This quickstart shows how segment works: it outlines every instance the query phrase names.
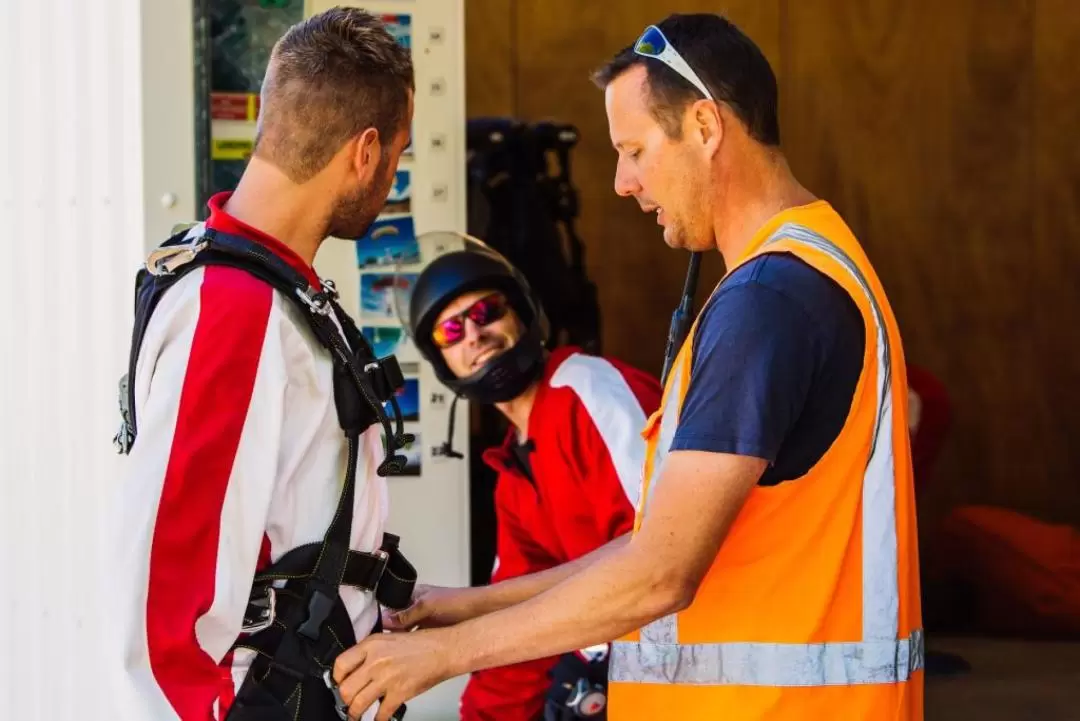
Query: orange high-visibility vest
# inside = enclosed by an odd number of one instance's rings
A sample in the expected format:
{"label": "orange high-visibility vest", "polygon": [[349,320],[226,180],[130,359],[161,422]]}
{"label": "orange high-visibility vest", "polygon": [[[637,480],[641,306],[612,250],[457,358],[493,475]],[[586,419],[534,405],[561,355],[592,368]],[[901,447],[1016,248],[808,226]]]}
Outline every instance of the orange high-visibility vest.
{"label": "orange high-visibility vest", "polygon": [[[905,362],[898,327],[879,280],[856,238],[828,203],[819,201],[781,212],[760,229],[742,258],[728,272],[762,253],[791,253],[831,278],[850,294],[864,318],[867,340],[862,370],[846,422],[834,444],[808,473],[798,479],[752,490],[687,610],[658,619],[612,645],[608,717],[613,721],[664,719],[725,721],[829,719],[887,721],[923,718],[923,651],[914,491],[908,430]],[[695,322],[673,365],[660,409],[650,418],[643,433],[648,443],[635,531],[648,516],[649,501],[658,484],[690,380]]]}

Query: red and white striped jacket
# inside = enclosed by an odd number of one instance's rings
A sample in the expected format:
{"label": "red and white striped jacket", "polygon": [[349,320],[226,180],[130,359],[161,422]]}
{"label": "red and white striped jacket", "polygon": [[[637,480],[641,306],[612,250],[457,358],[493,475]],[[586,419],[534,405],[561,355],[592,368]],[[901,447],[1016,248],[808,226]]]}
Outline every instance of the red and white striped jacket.
{"label": "red and white striped jacket", "polygon": [[[139,431],[119,487],[111,553],[114,574],[109,583],[114,639],[123,646],[114,706],[128,718],[144,721],[205,721],[224,718],[254,652],[229,650],[239,634],[254,573],[299,545],[320,541],[333,517],[345,471],[347,446],[337,418],[332,385],[332,362],[291,303],[270,286],[237,269],[210,266],[190,272],[163,296],[148,326],[133,380]],[[383,452],[378,425],[361,435],[351,548],[372,552],[380,546],[389,506],[386,481],[375,473]],[[213,197],[208,226],[263,243],[320,287],[313,270],[284,245],[227,215],[222,209],[227,193]],[[347,586],[341,590],[359,639],[369,634],[379,613],[372,595]]]}
{"label": "red and white striped jacket", "polygon": [[[575,347],[561,347],[551,352],[529,417],[527,441],[530,476],[524,472],[515,452],[516,432],[512,428],[502,446],[485,451],[483,460],[498,473],[495,497],[497,528],[497,556],[492,578],[493,583],[545,570],[575,559],[632,530],[646,446],[641,434],[647,419],[660,405],[661,387],[655,378],[617,360],[590,355]],[[558,659],[548,658],[473,673],[461,699],[460,718],[464,721],[532,721],[542,715],[544,696],[552,682],[547,675]]]}

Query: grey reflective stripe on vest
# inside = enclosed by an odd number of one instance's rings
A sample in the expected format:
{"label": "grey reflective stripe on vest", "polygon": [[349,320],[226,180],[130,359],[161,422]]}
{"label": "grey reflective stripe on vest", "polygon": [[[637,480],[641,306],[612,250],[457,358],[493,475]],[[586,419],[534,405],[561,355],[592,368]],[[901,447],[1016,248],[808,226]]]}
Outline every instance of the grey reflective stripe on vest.
{"label": "grey reflective stripe on vest", "polygon": [[[677,398],[670,400],[660,421],[659,436],[655,453],[650,481],[644,507],[646,512],[659,480],[663,463],[669,453],[676,429],[681,408]],[[673,644],[677,642],[676,615],[670,615],[661,618],[641,628],[641,638],[644,643],[665,644]],[[682,384],[683,364],[677,363],[673,365],[670,387],[672,393],[677,394]]]}
{"label": "grey reflective stripe on vest", "polygon": [[609,680],[613,682],[638,682],[698,685],[807,686],[894,683],[906,681],[916,671],[923,667],[923,633],[918,631],[903,640],[821,643],[816,644],[732,643],[701,644],[615,643],[612,650]]}
{"label": "grey reflective stripe on vest", "polygon": [[781,226],[765,244],[786,238],[803,243],[827,254],[838,262],[851,274],[865,294],[871,307],[877,332],[877,372],[878,406],[871,453],[864,476],[862,498],[863,510],[862,537],[863,565],[863,640],[896,640],[898,631],[899,593],[895,501],[895,479],[893,449],[893,410],[890,342],[881,308],[866,279],[851,258],[828,239],[802,226],[790,223]]}
{"label": "grey reflective stripe on vest", "polygon": [[[907,638],[897,639],[899,604],[893,444],[893,414],[890,343],[882,310],[865,277],[847,254],[826,238],[799,224],[784,224],[765,242],[765,246],[786,238],[826,253],[850,273],[869,300],[876,329],[877,383],[877,413],[870,457],[864,474],[862,496],[863,628],[862,641],[808,644],[755,643],[751,642],[678,645],[677,614],[664,617],[642,627],[638,643],[617,642],[612,646],[611,681],[686,684],[797,686],[898,682],[906,680],[913,671],[923,668],[923,635],[920,629]],[[658,466],[650,487],[650,495],[659,478]]]}

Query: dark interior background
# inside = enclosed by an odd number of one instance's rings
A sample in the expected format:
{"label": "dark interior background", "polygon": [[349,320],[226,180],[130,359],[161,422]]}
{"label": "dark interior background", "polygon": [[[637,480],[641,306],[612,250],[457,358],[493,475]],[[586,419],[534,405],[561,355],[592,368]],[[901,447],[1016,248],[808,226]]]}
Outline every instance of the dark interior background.
{"label": "dark interior background", "polygon": [[[1080,79],[1074,53],[1080,45],[1080,8],[1074,0],[699,0],[467,0],[467,115],[512,116],[527,120],[551,118],[576,125],[582,136],[573,156],[573,177],[581,198],[580,233],[587,247],[587,267],[601,294],[604,351],[659,374],[670,315],[681,290],[687,257],[665,247],[652,218],[612,192],[615,153],[609,145],[602,96],[587,78],[594,67],[636,37],[646,25],[676,11],[723,11],[761,46],[779,76],[782,144],[799,178],[843,213],[876,264],[899,318],[909,360],[943,380],[953,405],[953,427],[932,478],[919,491],[925,567],[933,569],[934,530],[944,514],[960,504],[989,504],[1022,511],[1043,520],[1080,525],[1080,444],[1074,440],[1075,412],[1080,403],[1080,334],[1076,329],[1080,264]],[[704,264],[698,302],[724,271],[718,255]]]}

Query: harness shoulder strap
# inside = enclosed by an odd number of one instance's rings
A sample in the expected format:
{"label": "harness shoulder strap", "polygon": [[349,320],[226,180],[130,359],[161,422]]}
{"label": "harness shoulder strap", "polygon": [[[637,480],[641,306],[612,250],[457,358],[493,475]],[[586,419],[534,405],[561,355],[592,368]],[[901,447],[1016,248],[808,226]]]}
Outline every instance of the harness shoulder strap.
{"label": "harness shoulder strap", "polygon": [[[332,282],[316,289],[299,273],[266,247],[237,236],[206,230],[202,234],[178,233],[161,245],[137,274],[135,320],[127,374],[121,382],[122,429],[115,440],[121,453],[129,452],[138,434],[133,383],[139,352],[154,309],[167,290],[193,269],[211,264],[240,268],[274,287],[299,308],[318,342],[332,354],[335,404],[348,445],[347,468],[335,515],[321,542],[295,549],[255,577],[241,639],[236,643],[259,651],[237,697],[231,721],[252,714],[287,712],[288,717],[319,719],[342,713],[328,671],[337,655],[355,641],[351,619],[340,596],[340,586],[349,585],[371,592],[381,604],[400,609],[409,603],[417,572],[398,550],[396,537],[386,533],[382,549],[369,555],[350,549],[360,433],[378,421],[384,428],[386,454],[377,471],[383,476],[402,471],[406,459],[395,452],[414,439],[406,433],[393,395],[405,382],[395,357],[379,358],[338,303]],[[393,406],[397,422],[396,433],[383,409],[386,402]]]}
{"label": "harness shoulder strap", "polygon": [[[313,288],[304,276],[264,246],[241,237],[207,230],[200,235],[186,231],[172,236],[149,256],[145,266],[137,272],[135,294],[135,318],[127,372],[120,380],[120,406],[122,426],[114,441],[119,452],[126,455],[137,437],[138,428],[134,394],[134,381],[139,354],[152,314],[164,294],[186,274],[200,267],[211,265],[224,265],[244,270],[275,288],[300,310],[317,339],[333,356],[335,368],[335,397],[343,430],[360,432],[376,421],[382,423],[386,437],[387,456],[379,468],[380,475],[399,473],[407,460],[395,452],[415,439],[404,432],[400,416],[393,430],[382,406],[388,401],[397,412],[395,393],[405,382],[395,356],[378,359],[368,342],[336,301],[336,288],[328,281],[324,290]],[[360,395],[339,392],[353,383]],[[341,333],[333,322],[335,316],[342,327]]]}

